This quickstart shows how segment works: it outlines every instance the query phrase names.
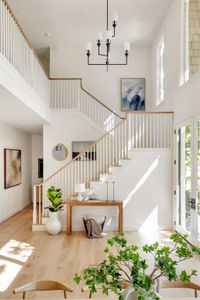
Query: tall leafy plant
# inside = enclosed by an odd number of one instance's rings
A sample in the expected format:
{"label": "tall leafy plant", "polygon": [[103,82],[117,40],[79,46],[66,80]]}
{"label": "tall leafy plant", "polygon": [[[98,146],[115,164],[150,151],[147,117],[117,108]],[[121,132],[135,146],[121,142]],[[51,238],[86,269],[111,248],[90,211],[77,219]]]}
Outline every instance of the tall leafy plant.
{"label": "tall leafy plant", "polygon": [[[172,247],[167,246],[162,246],[157,242],[150,245],[145,245],[140,249],[134,245],[128,245],[125,235],[115,236],[107,241],[107,246],[104,251],[106,255],[106,257],[99,265],[86,268],[80,275],[76,274],[75,273],[74,280],[78,285],[82,279],[92,293],[97,293],[97,288],[101,288],[104,294],[107,295],[111,291],[118,295],[120,300],[124,299],[122,291],[125,286],[130,286],[134,288],[138,295],[138,300],[144,300],[148,298],[156,300],[160,299],[156,292],[156,284],[159,278],[166,277],[169,281],[180,280],[183,282],[190,282],[191,278],[197,274],[197,270],[192,270],[189,272],[182,270],[177,271],[177,266],[182,262],[192,258],[194,254],[200,254],[200,248],[194,246],[190,246],[182,237],[175,233],[171,235],[170,239],[173,244]],[[153,257],[153,266],[149,267],[147,255]]]}
{"label": "tall leafy plant", "polygon": [[47,196],[49,200],[51,203],[51,205],[47,207],[44,208],[47,209],[51,212],[56,212],[62,209],[63,205],[62,204],[63,200],[62,202],[62,194],[61,189],[57,188],[54,187],[56,186],[52,186],[48,189],[47,194]]}

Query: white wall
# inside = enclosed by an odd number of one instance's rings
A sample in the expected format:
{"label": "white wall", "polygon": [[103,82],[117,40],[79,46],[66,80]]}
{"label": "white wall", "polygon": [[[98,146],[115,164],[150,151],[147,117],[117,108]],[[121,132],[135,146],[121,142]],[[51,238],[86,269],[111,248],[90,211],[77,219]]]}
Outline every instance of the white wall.
{"label": "white wall", "polygon": [[[45,125],[43,129],[43,143],[44,165],[44,178],[50,176],[65,164],[72,159],[72,141],[95,141],[103,134],[92,127],[90,123],[86,122],[85,119],[80,116],[80,114],[72,113],[55,113],[52,117],[52,125]],[[68,148],[69,154],[66,160],[61,162],[55,160],[52,156],[52,150],[58,143],[62,143]]]}
{"label": "white wall", "polygon": [[[181,41],[180,31],[181,21],[181,1],[177,0],[174,0],[168,10],[164,20],[160,27],[159,31],[156,36],[154,42],[152,46],[151,56],[152,66],[152,93],[151,106],[152,110],[158,110],[162,111],[167,110],[173,110],[174,104],[174,92],[178,89],[179,85],[179,72],[181,49],[180,45]],[[163,103],[158,107],[156,106],[157,82],[157,47],[163,35],[164,39],[165,45],[164,59],[165,81],[165,99]]]}
{"label": "white wall", "polygon": [[44,122],[51,122],[49,107],[49,99],[42,99],[36,92],[28,83],[10,63],[1,55],[0,56],[0,85],[1,85],[18,99],[29,108],[42,118]]}
{"label": "white wall", "polygon": [[[151,57],[152,61],[152,96],[151,109],[163,111],[164,110],[171,110],[175,113],[174,117],[175,123],[179,123],[184,121],[193,116],[200,113],[200,105],[199,96],[200,89],[199,85],[200,73],[193,75],[188,82],[183,85],[184,86],[179,87],[180,83],[181,69],[181,43],[181,0],[174,0],[171,5],[167,13],[164,21],[155,39],[152,49]],[[165,101],[158,107],[156,107],[156,52],[158,43],[162,35],[164,36],[165,44],[165,60],[164,64],[165,70]]]}
{"label": "white wall", "polygon": [[38,178],[38,159],[42,159],[43,157],[43,135],[32,135],[32,186],[33,186],[42,182],[42,179],[40,178]]}
{"label": "white wall", "polygon": [[[120,78],[146,78],[146,110],[148,110],[151,97],[151,85],[150,62],[150,49],[147,47],[133,47],[133,48],[130,54],[128,66],[111,66],[107,72],[105,66],[87,66],[87,59],[84,45],[81,49],[78,47],[71,47],[69,46],[65,48],[58,48],[56,51],[51,49],[50,56],[50,73],[51,77],[65,77],[72,78],[79,77],[83,78],[83,84],[86,89],[112,109],[116,110],[118,113],[120,110]],[[112,61],[115,62],[124,62],[124,54],[122,49],[115,45],[113,46]],[[93,57],[93,61],[100,58]],[[93,54],[95,52],[94,48]]]}
{"label": "white wall", "polygon": [[[0,123],[0,164],[1,168],[0,177],[0,192],[1,196],[0,207],[0,222],[4,220],[29,204],[31,199],[31,139],[30,135],[19,130],[2,123]],[[22,184],[8,189],[4,189],[4,148],[9,148],[20,149],[22,152]]]}
{"label": "white wall", "polygon": [[[156,229],[169,230],[173,228],[172,211],[172,151],[148,149],[150,150],[137,150],[129,154],[132,160],[125,162],[124,168],[116,168],[114,175],[109,178],[109,200],[113,200],[112,187],[112,182],[115,181],[115,200],[124,200],[124,230],[138,230],[142,229],[151,231]],[[89,215],[106,216],[107,218],[106,230],[117,230],[117,208],[99,208],[86,207],[88,208],[73,207],[73,230],[78,230],[83,229],[82,217]],[[106,182],[98,186],[97,193],[96,193],[99,199],[106,200]],[[66,220],[66,213],[62,211],[62,216],[63,228],[65,228]]]}

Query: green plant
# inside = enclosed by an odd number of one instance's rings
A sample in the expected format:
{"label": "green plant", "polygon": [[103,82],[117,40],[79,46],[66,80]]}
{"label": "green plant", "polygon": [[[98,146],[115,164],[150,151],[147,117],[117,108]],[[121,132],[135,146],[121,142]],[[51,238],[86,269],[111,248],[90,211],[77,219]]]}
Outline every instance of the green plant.
{"label": "green plant", "polygon": [[47,196],[49,200],[51,203],[51,205],[47,207],[45,207],[45,209],[49,209],[49,211],[54,212],[56,212],[62,209],[63,205],[62,204],[62,194],[61,189],[58,189],[53,186],[52,186],[48,189],[47,194]]}
{"label": "green plant", "polygon": [[[120,300],[124,299],[122,292],[125,284],[133,287],[138,295],[138,300],[143,300],[149,297],[153,299],[158,300],[159,298],[155,291],[157,280],[162,277],[166,277],[169,281],[178,280],[185,282],[189,282],[192,276],[197,275],[197,270],[192,270],[189,274],[186,270],[177,271],[178,264],[193,257],[194,254],[200,254],[200,248],[195,246],[191,246],[186,242],[184,238],[175,233],[171,235],[170,239],[173,244],[173,247],[166,246],[162,246],[157,242],[150,245],[145,245],[140,249],[134,245],[128,245],[125,235],[119,235],[107,240],[108,245],[104,250],[106,257],[98,266],[86,268],[81,275],[75,274],[74,280],[78,285],[82,279],[92,293],[97,293],[97,288],[101,288],[103,293],[106,295],[111,291],[118,295]],[[148,263],[148,258],[149,254],[153,259],[153,266],[151,269]]]}

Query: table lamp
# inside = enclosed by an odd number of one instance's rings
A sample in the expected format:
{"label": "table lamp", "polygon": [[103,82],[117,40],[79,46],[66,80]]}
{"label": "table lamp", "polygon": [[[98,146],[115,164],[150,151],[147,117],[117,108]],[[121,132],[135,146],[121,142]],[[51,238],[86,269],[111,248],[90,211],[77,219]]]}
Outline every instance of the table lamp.
{"label": "table lamp", "polygon": [[82,201],[83,200],[82,193],[86,192],[85,191],[85,183],[75,183],[75,192],[78,194],[77,199],[78,201]]}

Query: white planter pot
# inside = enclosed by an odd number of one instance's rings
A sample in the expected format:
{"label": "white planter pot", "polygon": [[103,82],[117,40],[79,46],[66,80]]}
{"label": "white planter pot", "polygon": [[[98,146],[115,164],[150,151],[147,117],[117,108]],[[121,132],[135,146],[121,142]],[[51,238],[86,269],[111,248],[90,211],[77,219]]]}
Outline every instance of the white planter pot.
{"label": "white planter pot", "polygon": [[[131,287],[127,288],[125,291],[124,289],[123,295],[125,299],[126,300],[138,300],[138,296],[133,287]],[[145,300],[152,300],[152,298],[145,298]],[[162,300],[162,299],[159,295],[160,299],[161,300]]]}
{"label": "white planter pot", "polygon": [[50,216],[49,220],[46,225],[46,229],[48,233],[52,235],[56,235],[56,234],[60,233],[61,229],[61,223],[58,217],[58,212],[50,212]]}

